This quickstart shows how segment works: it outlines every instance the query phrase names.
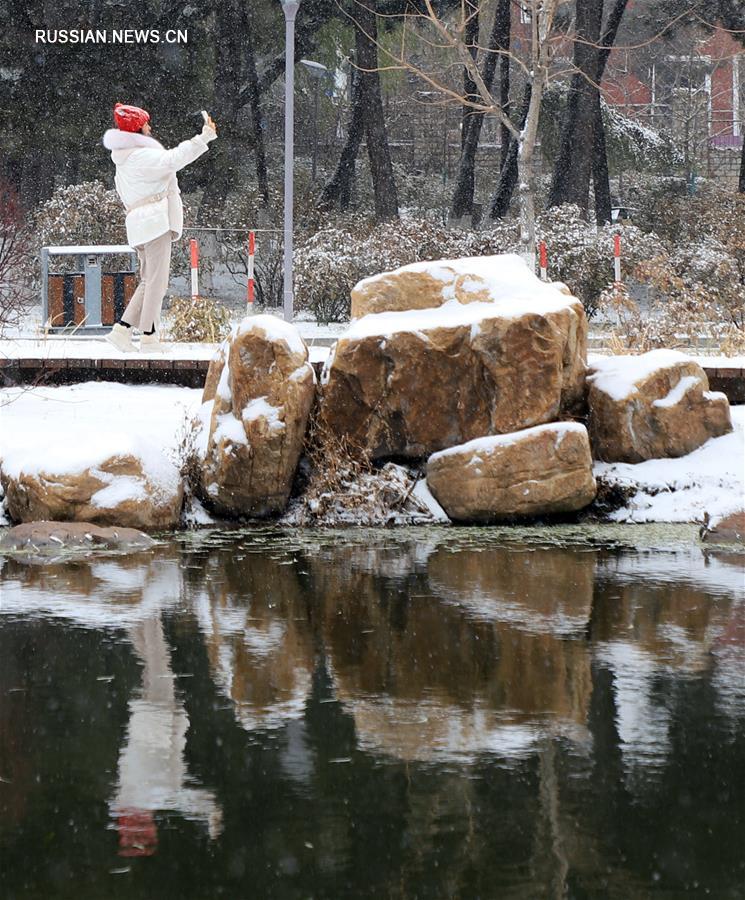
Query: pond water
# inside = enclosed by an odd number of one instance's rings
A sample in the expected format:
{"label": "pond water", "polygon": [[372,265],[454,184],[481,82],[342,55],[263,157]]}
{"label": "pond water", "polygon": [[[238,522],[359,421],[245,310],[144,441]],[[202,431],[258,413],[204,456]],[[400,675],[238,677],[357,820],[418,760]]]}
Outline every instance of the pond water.
{"label": "pond water", "polygon": [[691,529],[636,528],[595,531],[478,529],[281,533],[270,529],[178,535],[147,553],[44,561],[4,559],[0,576],[0,898],[326,898],[743,897],[745,881],[745,588],[741,556],[702,552]]}

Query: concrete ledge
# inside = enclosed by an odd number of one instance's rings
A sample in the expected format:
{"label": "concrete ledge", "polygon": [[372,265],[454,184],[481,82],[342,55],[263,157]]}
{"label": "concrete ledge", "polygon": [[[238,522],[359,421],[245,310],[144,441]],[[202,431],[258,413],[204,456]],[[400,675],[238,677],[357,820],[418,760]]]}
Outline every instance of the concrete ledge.
{"label": "concrete ledge", "polygon": [[110,381],[135,384],[152,383],[163,383],[198,388],[203,386],[210,360],[125,358],[99,359],[73,358],[66,359],[0,358],[0,385],[5,387],[24,385],[58,385],[92,381]]}

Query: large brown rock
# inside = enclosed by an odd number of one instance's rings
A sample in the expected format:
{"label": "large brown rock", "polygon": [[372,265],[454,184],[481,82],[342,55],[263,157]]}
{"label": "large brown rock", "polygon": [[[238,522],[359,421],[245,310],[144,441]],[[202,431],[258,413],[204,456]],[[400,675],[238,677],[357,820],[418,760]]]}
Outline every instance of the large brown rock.
{"label": "large brown rock", "polygon": [[202,466],[201,479],[203,494],[214,510],[225,515],[264,517],[281,513],[285,508],[302,448],[309,414],[314,400],[315,378],[305,345],[294,327],[273,316],[262,315],[246,318],[233,334],[226,349],[226,359],[216,386],[205,459]]}
{"label": "large brown rock", "polygon": [[427,485],[452,520],[469,522],[490,522],[576,511],[591,503],[596,493],[588,435],[584,426],[577,423],[557,422],[506,435],[477,439],[432,455],[427,464]]}
{"label": "large brown rock", "polygon": [[395,456],[422,457],[480,436],[506,433],[554,420],[583,404],[587,326],[581,303],[553,286],[542,284],[524,268],[523,274],[530,288],[530,295],[516,293],[513,300],[492,290],[493,302],[462,305],[454,301],[435,309],[411,312],[394,312],[368,316],[353,324],[337,344],[323,375],[323,416],[328,426],[377,457]]}
{"label": "large brown rock", "polygon": [[636,463],[653,458],[680,457],[693,451],[710,438],[720,436],[732,430],[729,404],[724,394],[710,392],[706,374],[698,363],[681,353],[669,350],[657,350],[638,356],[617,356],[595,361],[588,379],[589,431],[595,457],[603,461]]}
{"label": "large brown rock", "polygon": [[8,513],[11,521],[25,523],[42,520],[89,523],[149,530],[174,528],[179,522],[184,489],[175,464],[165,458],[145,461],[132,454],[108,457],[97,465],[78,471],[56,471],[51,460],[48,469],[40,471],[3,472],[2,479]]}

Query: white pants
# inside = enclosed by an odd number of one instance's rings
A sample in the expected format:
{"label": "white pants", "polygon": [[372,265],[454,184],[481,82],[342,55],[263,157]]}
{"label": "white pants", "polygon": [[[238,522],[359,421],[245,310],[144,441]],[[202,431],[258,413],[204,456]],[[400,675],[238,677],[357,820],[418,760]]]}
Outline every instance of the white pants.
{"label": "white pants", "polygon": [[171,249],[171,231],[135,248],[138,255],[140,281],[122,317],[122,321],[146,333],[159,325],[163,300],[169,284]]}

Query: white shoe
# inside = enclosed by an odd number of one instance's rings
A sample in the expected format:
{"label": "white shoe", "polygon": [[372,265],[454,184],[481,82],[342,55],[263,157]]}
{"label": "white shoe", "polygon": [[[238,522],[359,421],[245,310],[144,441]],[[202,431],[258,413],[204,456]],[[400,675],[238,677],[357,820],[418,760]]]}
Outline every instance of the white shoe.
{"label": "white shoe", "polygon": [[159,336],[156,332],[150,335],[146,334],[142,334],[141,338],[140,349],[141,352],[166,352],[168,347],[159,340]]}
{"label": "white shoe", "polygon": [[113,327],[111,332],[105,335],[105,339],[121,352],[136,352],[136,348],[131,337],[131,329],[117,323]]}

